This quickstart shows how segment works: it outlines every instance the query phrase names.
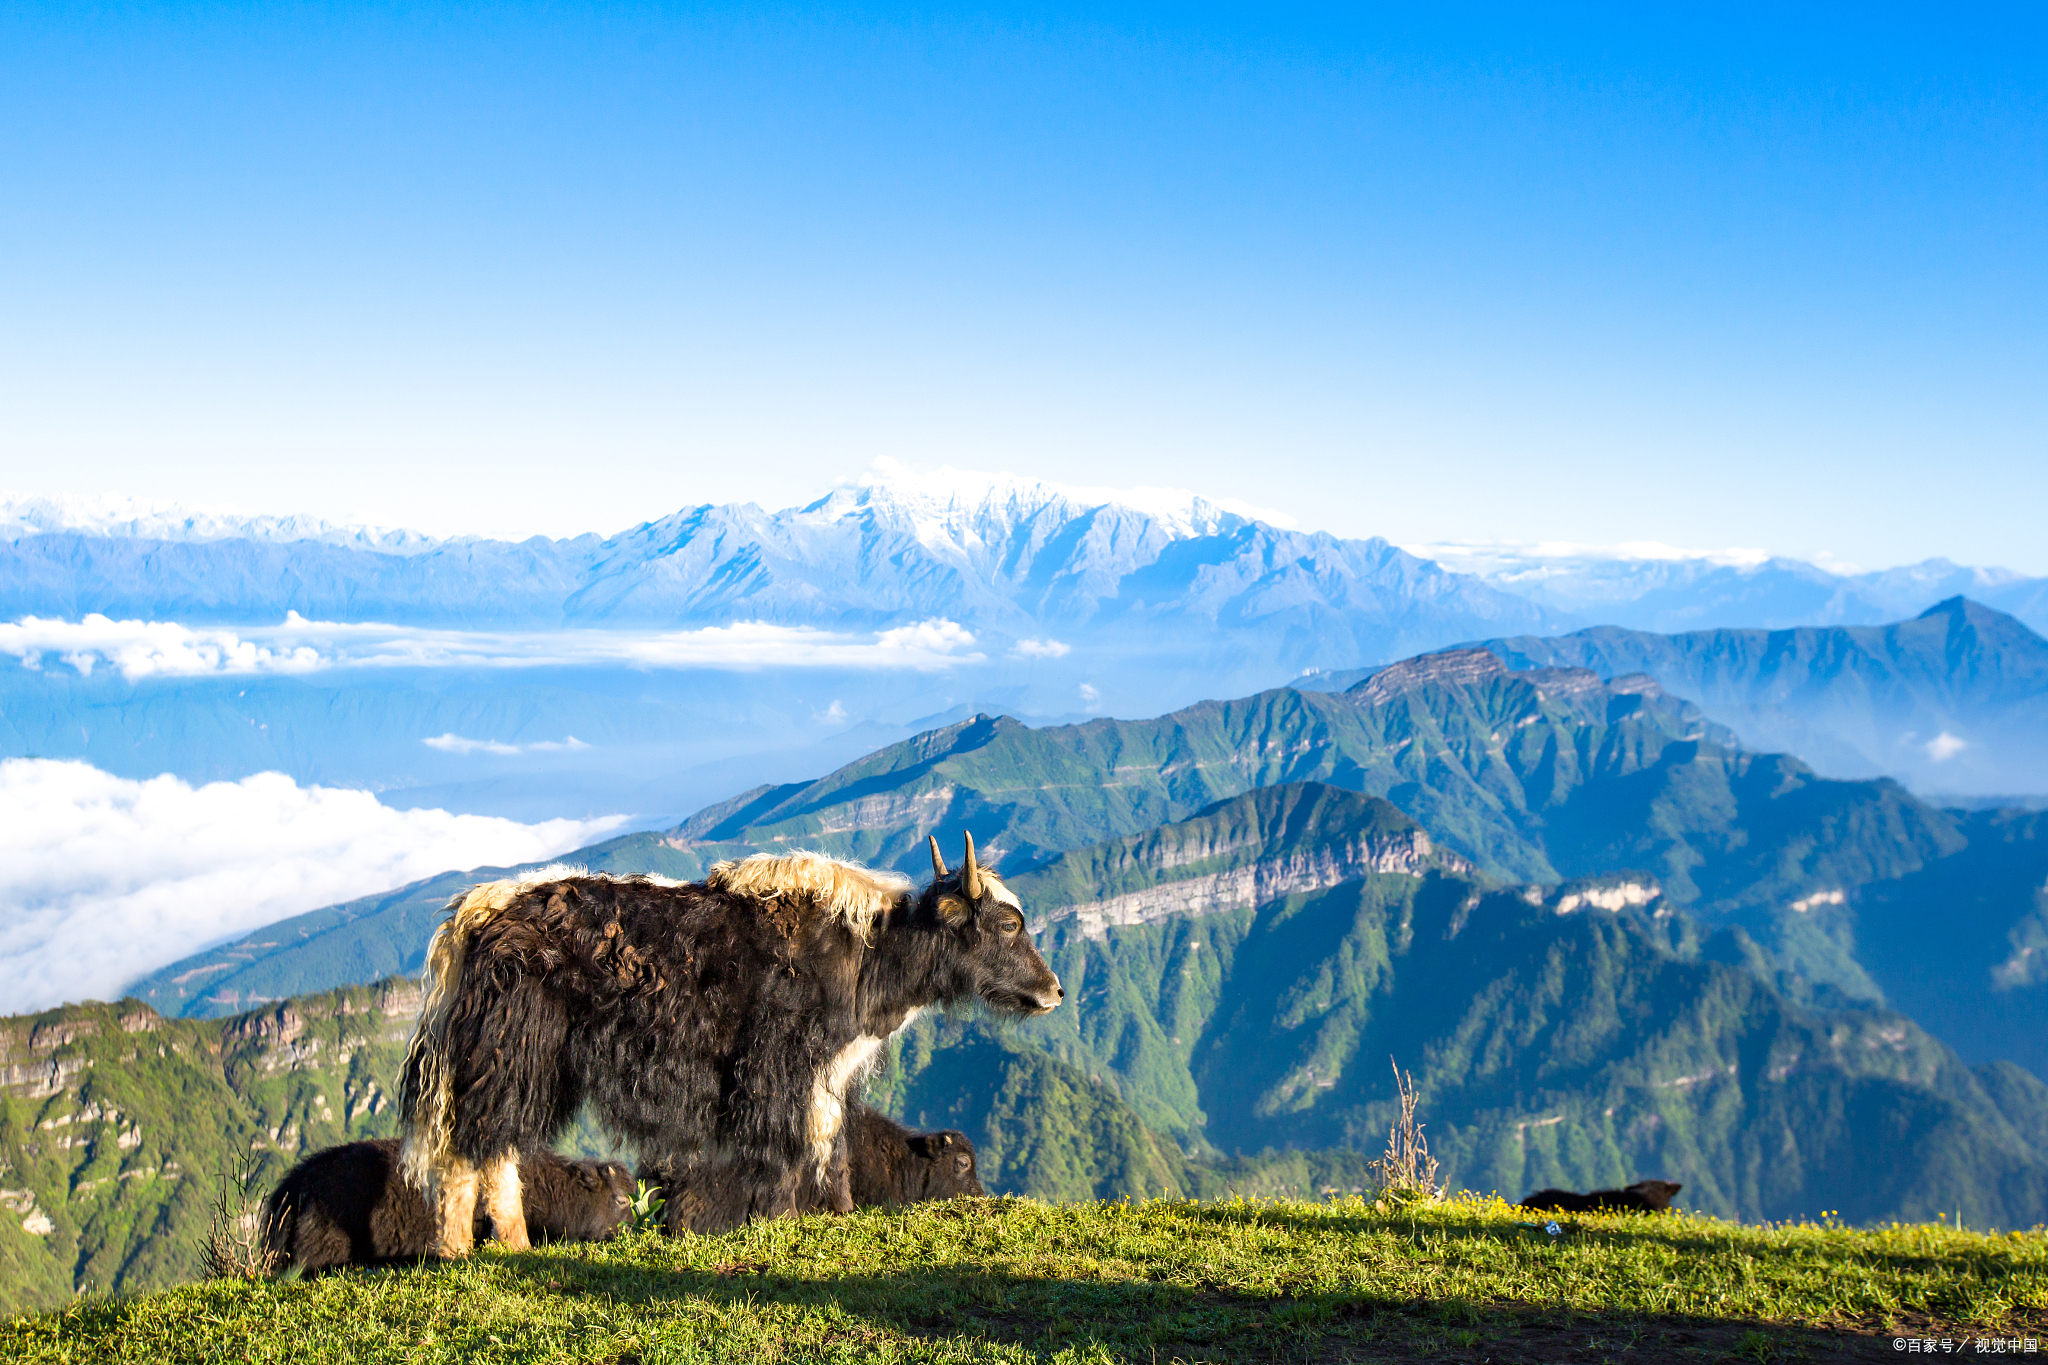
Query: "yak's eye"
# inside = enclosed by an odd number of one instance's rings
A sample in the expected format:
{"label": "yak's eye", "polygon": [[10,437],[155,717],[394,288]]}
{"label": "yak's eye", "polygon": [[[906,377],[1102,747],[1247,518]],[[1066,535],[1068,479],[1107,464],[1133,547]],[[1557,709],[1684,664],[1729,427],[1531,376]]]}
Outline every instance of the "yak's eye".
{"label": "yak's eye", "polygon": [[1013,935],[1019,933],[1024,927],[1022,919],[1014,915],[1008,915],[1003,918],[999,926],[1002,932],[1007,935]]}

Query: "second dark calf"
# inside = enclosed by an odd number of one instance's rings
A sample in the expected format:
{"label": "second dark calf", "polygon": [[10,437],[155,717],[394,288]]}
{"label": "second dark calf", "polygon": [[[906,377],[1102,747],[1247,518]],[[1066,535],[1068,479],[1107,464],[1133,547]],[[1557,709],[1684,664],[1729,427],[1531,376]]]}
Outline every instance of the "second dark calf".
{"label": "second dark calf", "polygon": [[1584,1194],[1555,1189],[1547,1189],[1534,1193],[1521,1201],[1520,1208],[1572,1212],[1625,1211],[1651,1212],[1668,1210],[1671,1200],[1683,1187],[1680,1183],[1658,1180],[1643,1180],[1621,1189],[1599,1190]]}
{"label": "second dark calf", "polygon": [[[350,1143],[316,1152],[295,1165],[266,1200],[262,1212],[265,1245],[280,1271],[295,1268],[310,1274],[347,1265],[367,1266],[423,1259],[434,1238],[432,1217],[425,1197],[405,1182],[399,1164],[396,1138]],[[634,1185],[629,1169],[617,1162],[571,1161],[546,1152],[520,1159],[522,1199],[529,1240],[595,1241],[614,1237],[631,1219]]]}

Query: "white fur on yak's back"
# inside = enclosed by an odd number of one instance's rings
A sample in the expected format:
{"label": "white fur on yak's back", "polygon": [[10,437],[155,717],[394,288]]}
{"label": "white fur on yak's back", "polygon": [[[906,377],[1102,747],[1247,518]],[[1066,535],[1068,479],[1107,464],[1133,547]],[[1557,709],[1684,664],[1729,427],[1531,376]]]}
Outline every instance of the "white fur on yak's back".
{"label": "white fur on yak's back", "polygon": [[862,940],[871,940],[875,923],[912,887],[909,879],[897,873],[869,868],[807,850],[781,854],[758,853],[741,860],[716,862],[705,879],[707,885],[737,895],[766,900],[781,899],[808,904],[844,924]]}

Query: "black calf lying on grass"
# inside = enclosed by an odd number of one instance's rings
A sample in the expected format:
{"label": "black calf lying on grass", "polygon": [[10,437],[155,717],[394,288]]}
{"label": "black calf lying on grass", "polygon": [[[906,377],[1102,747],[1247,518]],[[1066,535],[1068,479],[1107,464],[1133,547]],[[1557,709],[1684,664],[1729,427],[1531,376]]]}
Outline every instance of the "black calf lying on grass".
{"label": "black calf lying on grass", "polygon": [[[347,1265],[365,1266],[423,1259],[434,1239],[435,1225],[425,1197],[405,1182],[399,1166],[399,1141],[388,1139],[350,1143],[316,1152],[295,1166],[266,1200],[262,1214],[266,1245],[279,1272],[294,1268],[308,1274]],[[521,1156],[519,1167],[526,1232],[530,1240],[598,1241],[613,1237],[631,1221],[634,1183],[626,1167],[616,1162],[571,1161],[549,1154]],[[487,1228],[479,1205],[476,1230],[480,1236]]]}
{"label": "black calf lying on grass", "polygon": [[[913,1131],[860,1103],[847,1103],[844,1123],[823,1174],[810,1167],[790,1175],[795,1187],[789,1202],[795,1213],[848,1212],[860,1207],[897,1208],[921,1201],[983,1195],[972,1141],[960,1130]],[[641,1170],[641,1179],[662,1187],[666,1200],[666,1223],[672,1234],[684,1231],[700,1222],[703,1209],[713,1204],[720,1192],[693,1188],[690,1182],[651,1164]]]}
{"label": "black calf lying on grass", "polygon": [[1657,1180],[1643,1180],[1622,1189],[1600,1190],[1585,1194],[1553,1189],[1542,1190],[1522,1200],[1520,1207],[1536,1210],[1552,1210],[1568,1212],[1628,1211],[1651,1212],[1668,1210],[1671,1200],[1682,1188],[1680,1183]]}
{"label": "black calf lying on grass", "polygon": [[974,1146],[964,1133],[952,1129],[917,1133],[863,1105],[849,1106],[847,1129],[849,1194],[856,1207],[895,1207],[920,1201],[986,1194],[977,1176]]}

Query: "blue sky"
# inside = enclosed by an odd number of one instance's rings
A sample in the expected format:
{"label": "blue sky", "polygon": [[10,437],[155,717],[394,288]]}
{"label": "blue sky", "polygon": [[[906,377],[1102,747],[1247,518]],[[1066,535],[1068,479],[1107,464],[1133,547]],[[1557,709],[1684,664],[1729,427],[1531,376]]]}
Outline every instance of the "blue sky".
{"label": "blue sky", "polygon": [[0,21],[0,487],[26,492],[113,491],[462,532],[609,531],[700,500],[802,501],[881,456],[1098,484],[1180,484],[1285,510],[1310,527],[1411,541],[1491,539],[1755,546],[1880,566],[1936,555],[2048,573],[2048,77],[2040,24],[2018,12],[1583,11],[1569,22],[1509,11],[692,9],[624,6],[14,7]]}

